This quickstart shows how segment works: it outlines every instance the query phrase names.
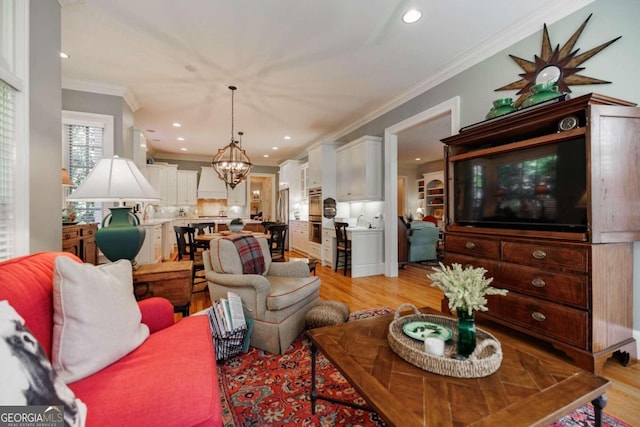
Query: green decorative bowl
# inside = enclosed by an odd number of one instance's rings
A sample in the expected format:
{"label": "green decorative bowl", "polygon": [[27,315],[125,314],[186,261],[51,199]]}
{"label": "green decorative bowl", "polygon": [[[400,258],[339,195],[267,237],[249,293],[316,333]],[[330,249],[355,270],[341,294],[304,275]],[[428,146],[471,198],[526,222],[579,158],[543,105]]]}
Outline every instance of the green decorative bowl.
{"label": "green decorative bowl", "polygon": [[530,88],[531,95],[522,103],[522,107],[528,107],[557,97],[561,95],[561,93],[558,88],[555,82],[547,82],[543,83],[537,84]]}
{"label": "green decorative bowl", "polygon": [[501,98],[493,101],[493,108],[487,113],[486,118],[487,119],[493,118],[516,111],[512,98]]}
{"label": "green decorative bowl", "polygon": [[239,232],[243,229],[244,225],[242,224],[230,224],[229,226],[229,230],[233,232]]}

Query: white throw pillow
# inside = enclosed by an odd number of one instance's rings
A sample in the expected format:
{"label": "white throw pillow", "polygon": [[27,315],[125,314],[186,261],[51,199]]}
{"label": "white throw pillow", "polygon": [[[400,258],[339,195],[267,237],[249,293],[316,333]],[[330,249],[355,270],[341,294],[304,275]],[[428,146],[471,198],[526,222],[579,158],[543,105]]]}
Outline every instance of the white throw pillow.
{"label": "white throw pillow", "polygon": [[54,368],[66,383],[77,381],[98,371],[118,360],[138,347],[149,335],[149,327],[141,323],[141,313],[134,296],[131,263],[125,260],[97,266],[78,263],[66,257],[57,257],[55,263],[53,286],[54,326],[52,344],[52,362]]}
{"label": "white throw pillow", "polygon": [[24,320],[7,301],[0,301],[0,406],[10,405],[21,406],[29,405],[46,406],[62,406],[64,421],[65,426],[85,426],[87,408],[83,402],[75,398],[74,394],[60,378],[53,369],[42,348],[30,331],[24,325]]}

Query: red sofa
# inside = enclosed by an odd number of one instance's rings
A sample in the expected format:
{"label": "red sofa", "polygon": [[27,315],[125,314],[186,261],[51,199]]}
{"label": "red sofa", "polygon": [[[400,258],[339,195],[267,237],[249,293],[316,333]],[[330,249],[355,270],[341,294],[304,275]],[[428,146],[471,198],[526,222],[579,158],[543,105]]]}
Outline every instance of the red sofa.
{"label": "red sofa", "polygon": [[[222,413],[214,350],[207,316],[191,316],[174,323],[173,308],[169,301],[161,298],[151,298],[139,302],[143,321],[149,328],[151,334],[139,347],[119,360],[94,374],[68,385],[87,406],[87,426],[222,426]],[[51,359],[53,323],[53,286],[52,281],[55,257],[66,256],[81,262],[78,258],[66,253],[46,252],[17,258],[0,263],[0,300],[6,300],[25,319],[25,325],[39,341],[47,355]]]}

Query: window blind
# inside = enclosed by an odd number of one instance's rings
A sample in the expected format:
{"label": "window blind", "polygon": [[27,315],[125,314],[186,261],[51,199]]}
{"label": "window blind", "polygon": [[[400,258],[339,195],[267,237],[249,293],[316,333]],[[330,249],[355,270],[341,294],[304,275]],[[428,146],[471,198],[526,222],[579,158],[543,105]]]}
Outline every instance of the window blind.
{"label": "window blind", "polygon": [[16,150],[15,134],[14,130],[15,106],[15,96],[14,89],[0,79],[0,260],[5,260],[11,258],[14,252],[15,228],[15,187],[14,182],[15,178]]}
{"label": "window blind", "polygon": [[[66,146],[67,159],[66,160],[69,176],[76,186],[83,182],[98,161],[103,157],[104,147],[104,128],[96,126],[73,124],[65,124],[64,131]],[[102,203],[90,202],[73,202],[69,204],[76,210],[76,220],[90,223],[102,221]]]}

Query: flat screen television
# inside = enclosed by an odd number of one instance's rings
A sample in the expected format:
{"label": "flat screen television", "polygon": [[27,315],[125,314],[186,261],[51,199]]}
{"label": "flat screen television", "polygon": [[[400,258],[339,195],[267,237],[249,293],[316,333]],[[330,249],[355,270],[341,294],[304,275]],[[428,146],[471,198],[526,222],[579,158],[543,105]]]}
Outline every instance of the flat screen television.
{"label": "flat screen television", "polygon": [[587,178],[585,137],[567,140],[505,152],[461,160],[454,163],[454,186],[453,191],[454,223],[465,226],[582,233],[587,232],[586,188]]}

